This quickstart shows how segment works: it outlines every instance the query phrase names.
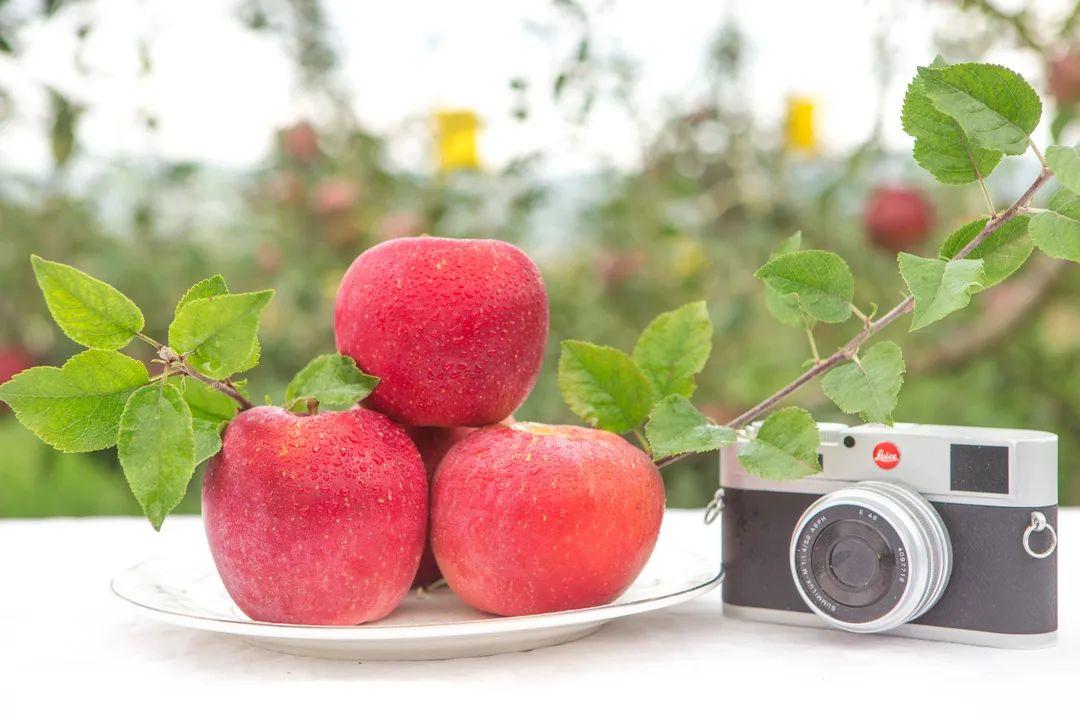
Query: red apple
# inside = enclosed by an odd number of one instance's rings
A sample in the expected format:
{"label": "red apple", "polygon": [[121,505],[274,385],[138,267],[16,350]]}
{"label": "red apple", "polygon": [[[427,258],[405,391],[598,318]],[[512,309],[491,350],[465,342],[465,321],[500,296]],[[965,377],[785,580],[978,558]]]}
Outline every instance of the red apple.
{"label": "red apple", "polygon": [[[417,446],[423,461],[430,488],[433,482],[435,473],[440,462],[453,445],[479,429],[471,427],[442,428],[438,427],[405,427],[406,431]],[[429,534],[416,576],[412,582],[413,587],[424,587],[438,580],[442,577],[432,550]],[[511,416],[499,424],[508,424],[514,422]]]}
{"label": "red apple", "polygon": [[319,150],[317,133],[311,123],[305,121],[301,121],[280,131],[279,138],[281,149],[284,155],[292,160],[299,162],[310,162],[318,156]]}
{"label": "red apple", "polygon": [[296,172],[286,171],[276,174],[262,185],[257,200],[261,202],[264,198],[274,204],[296,208],[302,206],[306,203],[306,187],[303,179]]}
{"label": "red apple", "polygon": [[312,207],[315,214],[326,217],[346,212],[356,205],[359,193],[356,183],[344,178],[329,178],[319,182],[313,190]]}
{"label": "red apple", "polygon": [[335,330],[337,351],[352,357],[362,370],[382,378],[367,404],[401,422],[413,426],[479,426],[498,422],[514,412],[532,389],[542,363],[548,328],[547,298],[538,267],[520,249],[498,240],[463,240],[425,237],[396,239],[368,249],[354,261],[341,282],[335,306]]}
{"label": "red apple", "polygon": [[615,249],[616,250],[602,250],[596,260],[596,271],[604,287],[608,290],[617,290],[638,274],[648,261],[643,251]]}
{"label": "red apple", "polygon": [[927,239],[933,220],[933,208],[921,193],[913,189],[902,187],[884,187],[876,189],[870,199],[864,215],[864,225],[871,241],[879,247],[894,252],[910,250],[920,245]]}
{"label": "red apple", "polygon": [[[468,428],[407,427],[406,431],[415,443],[421,455],[430,487],[436,468],[449,449],[457,442],[476,429]],[[429,585],[442,577],[432,550],[429,536],[426,543],[415,578],[412,583],[412,587],[423,587]]]}
{"label": "red apple", "polygon": [[33,366],[35,361],[27,352],[20,347],[16,346],[9,346],[5,347],[0,347],[0,384],[7,382],[15,375]]}
{"label": "red apple", "polygon": [[477,609],[501,615],[521,615],[596,606],[615,600],[634,581],[649,557],[657,539],[665,504],[663,483],[658,469],[646,454],[616,434],[594,429],[517,422],[508,427],[489,428],[476,432],[452,447],[438,468],[432,491],[432,542],[435,556],[448,584],[463,600]]}
{"label": "red apple", "polygon": [[280,245],[272,241],[268,241],[260,244],[255,250],[255,258],[257,266],[264,272],[268,274],[274,274],[280,270],[285,258]]}
{"label": "red apple", "polygon": [[1073,103],[1080,102],[1080,49],[1075,48],[1067,51],[1050,60],[1048,66],[1048,82],[1050,91],[1057,101],[1063,103]]}
{"label": "red apple", "polygon": [[254,620],[295,624],[351,625],[383,618],[399,604],[415,574],[426,536],[428,492],[421,455],[403,430],[383,415],[364,408],[299,417],[277,407],[257,407],[239,414],[226,428],[221,452],[210,461],[205,474],[202,501],[204,522],[212,554],[225,587],[240,609]]}
{"label": "red apple", "polygon": [[[33,366],[35,361],[26,351],[17,346],[0,347],[0,384],[5,383],[15,375]],[[0,402],[0,413],[8,408],[5,403]]]}

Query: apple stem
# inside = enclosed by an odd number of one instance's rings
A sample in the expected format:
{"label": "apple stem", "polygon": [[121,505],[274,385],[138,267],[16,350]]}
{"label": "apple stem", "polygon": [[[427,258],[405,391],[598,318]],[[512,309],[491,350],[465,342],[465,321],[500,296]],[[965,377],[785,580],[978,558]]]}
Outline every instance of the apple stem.
{"label": "apple stem", "polygon": [[318,411],[319,403],[317,399],[313,397],[307,399],[306,404],[308,415],[315,415]]}

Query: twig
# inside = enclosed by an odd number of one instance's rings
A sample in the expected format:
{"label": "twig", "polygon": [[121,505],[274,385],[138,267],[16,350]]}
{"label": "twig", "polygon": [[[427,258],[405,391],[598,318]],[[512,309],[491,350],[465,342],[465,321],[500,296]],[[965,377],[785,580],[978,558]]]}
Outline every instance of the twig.
{"label": "twig", "polygon": [[238,389],[229,381],[219,381],[211,379],[185,363],[174,365],[176,373],[190,377],[206,384],[212,388],[230,397],[244,410],[250,409],[255,406],[240,393]]}
{"label": "twig", "polygon": [[[867,324],[846,344],[831,355],[804,372],[783,388],[727,423],[728,427],[738,430],[759,418],[802,387],[834,367],[850,360],[864,343],[898,318],[912,311],[915,303],[914,296],[909,294],[898,304],[876,321]],[[972,253],[985,239],[1018,214],[1029,204],[1036,193],[1054,174],[1045,167],[1032,184],[1013,205],[989,221],[979,233],[955,255],[953,259],[961,259]],[[659,462],[658,466],[662,468],[679,460],[686,455],[676,455]]]}
{"label": "twig", "polygon": [[[227,379],[222,381],[215,380],[201,373],[187,363],[185,357],[179,354],[170,347],[158,343],[158,356],[165,365],[165,374],[172,372],[195,379],[228,396],[238,403],[242,410],[250,409],[255,406],[243,396],[233,382]],[[148,342],[155,342],[147,338]]]}

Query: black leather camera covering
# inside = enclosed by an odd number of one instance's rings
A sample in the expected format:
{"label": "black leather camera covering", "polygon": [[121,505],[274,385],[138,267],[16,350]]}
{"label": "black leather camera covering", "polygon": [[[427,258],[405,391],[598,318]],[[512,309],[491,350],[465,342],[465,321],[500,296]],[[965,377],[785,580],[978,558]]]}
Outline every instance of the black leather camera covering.
{"label": "black leather camera covering", "polygon": [[[949,583],[937,604],[913,623],[943,627],[1011,634],[1034,634],[1051,632],[1057,629],[1057,552],[1044,559],[1033,558],[1024,551],[1021,541],[1034,509],[1043,513],[1051,525],[1057,526],[1057,507],[1023,508],[934,502],[949,532],[953,550],[953,567]],[[740,606],[806,612],[811,612],[800,596],[791,577],[789,553],[792,532],[803,511],[821,495],[725,488],[723,519],[723,562],[726,574],[722,589],[724,602]],[[1044,532],[1032,535],[1032,550],[1045,550],[1048,533]]]}

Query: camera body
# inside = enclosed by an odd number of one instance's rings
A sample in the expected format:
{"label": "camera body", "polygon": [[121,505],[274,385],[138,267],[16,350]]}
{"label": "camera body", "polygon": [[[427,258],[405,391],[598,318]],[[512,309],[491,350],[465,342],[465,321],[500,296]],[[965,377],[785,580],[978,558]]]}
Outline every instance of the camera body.
{"label": "camera body", "polygon": [[857,632],[884,632],[911,637],[1002,647],[1040,647],[1054,644],[1057,626],[1057,436],[1039,431],[906,424],[849,426],[822,422],[819,456],[823,473],[793,481],[770,481],[748,473],[737,458],[746,438],[722,450],[724,600],[725,614],[733,617],[790,624],[832,627]]}

